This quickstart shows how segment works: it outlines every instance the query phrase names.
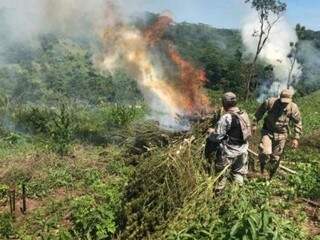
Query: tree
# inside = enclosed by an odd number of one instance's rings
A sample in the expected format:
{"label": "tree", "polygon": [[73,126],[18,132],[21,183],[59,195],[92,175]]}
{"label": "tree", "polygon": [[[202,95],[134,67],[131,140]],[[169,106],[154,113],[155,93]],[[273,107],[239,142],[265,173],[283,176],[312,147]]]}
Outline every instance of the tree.
{"label": "tree", "polygon": [[290,61],[290,67],[288,79],[287,84],[287,89],[290,89],[291,84],[295,82],[296,81],[296,77],[293,73],[294,68],[297,62],[298,52],[299,47],[298,49],[299,44],[298,42],[294,43],[295,42],[290,42],[291,51],[290,52],[287,57]]}
{"label": "tree", "polygon": [[301,40],[305,40],[306,34],[306,29],[305,27],[300,25],[301,24],[297,24],[295,29],[298,37],[298,42],[290,42],[290,48],[291,48],[290,52],[287,57],[290,61],[290,67],[287,85],[288,90],[289,89],[291,85],[295,83],[296,81],[296,76],[292,75],[293,73],[294,68],[298,60],[299,51],[300,47],[300,42]]}
{"label": "tree", "polygon": [[252,8],[253,8],[257,11],[260,24],[259,30],[255,30],[252,36],[258,39],[258,43],[256,49],[255,55],[250,69],[246,87],[246,99],[248,99],[250,95],[251,90],[251,86],[257,61],[261,52],[263,49],[269,38],[271,31],[278,21],[281,19],[282,15],[286,10],[287,5],[278,0],[245,0],[245,3],[250,3]]}
{"label": "tree", "polygon": [[307,31],[306,33],[306,27],[301,25],[298,23],[296,26],[295,30],[299,40],[306,40]]}

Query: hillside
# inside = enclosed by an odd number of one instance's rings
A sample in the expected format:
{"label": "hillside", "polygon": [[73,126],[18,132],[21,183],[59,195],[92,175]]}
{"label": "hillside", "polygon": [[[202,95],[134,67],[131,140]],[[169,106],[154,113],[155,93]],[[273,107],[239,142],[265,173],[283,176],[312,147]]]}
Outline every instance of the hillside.
{"label": "hillside", "polygon": [[[194,126],[192,132],[181,136],[163,132],[161,136],[156,128],[140,125],[126,129],[126,135],[131,136],[122,146],[111,144],[102,148],[78,142],[72,146],[72,154],[61,158],[49,151],[47,143],[35,141],[31,138],[13,134],[1,140],[1,163],[0,168],[1,188],[1,217],[0,232],[1,236],[16,236],[20,239],[74,239],[75,235],[82,239],[89,234],[94,239],[115,234],[121,239],[141,239],[145,238],[162,239],[241,239],[245,236],[249,239],[256,239],[255,236],[278,239],[315,239],[320,230],[318,209],[312,204],[305,203],[302,199],[319,200],[320,196],[318,184],[320,180],[318,173],[320,169],[318,144],[320,115],[313,110],[320,104],[320,91],[310,96],[298,99],[304,118],[305,133],[300,150],[293,153],[288,147],[283,164],[297,171],[296,176],[281,172],[272,182],[266,182],[262,179],[254,177],[242,188],[230,185],[222,195],[214,196],[212,190],[216,179],[204,172],[201,148],[207,123]],[[8,213],[6,190],[11,186],[16,186],[17,196],[16,220],[13,222]],[[27,187],[27,215],[20,214],[21,194],[20,189],[23,182]],[[141,149],[143,139],[147,140],[148,151]],[[138,148],[144,151],[137,152]],[[180,152],[177,156],[177,148]]]}
{"label": "hillside", "polygon": [[[3,25],[0,29],[0,36],[4,36],[0,43],[1,60],[0,65],[0,84],[2,95],[6,95],[11,101],[20,103],[33,102],[45,102],[63,96],[94,105],[100,102],[132,103],[141,101],[135,81],[129,77],[123,72],[119,71],[115,74],[102,72],[95,67],[94,59],[97,52],[102,51],[101,46],[97,39],[91,39],[87,36],[75,37],[66,37],[58,33],[48,33],[40,35],[36,41],[29,41],[21,42],[14,40],[7,28]],[[206,87],[215,90],[232,90],[242,96],[246,77],[246,70],[248,66],[248,57],[242,44],[239,30],[219,29],[203,24],[177,23],[169,27],[164,34],[163,39],[172,43],[182,56],[197,66],[205,70],[207,81]],[[299,94],[306,95],[320,88],[319,84],[318,59],[320,55],[319,49],[320,33],[300,27],[296,30],[302,32],[301,47],[297,60],[302,64],[303,70],[301,80],[296,86]],[[262,61],[258,67],[257,72],[258,86],[262,80],[264,82],[268,69]],[[154,21],[158,15],[149,13],[147,20],[143,19],[141,24],[137,19],[136,25],[141,28],[146,28],[148,23]],[[5,13],[0,11],[0,18]],[[128,91],[121,93],[119,89]]]}
{"label": "hillside", "polygon": [[[163,106],[156,101],[151,104],[134,77],[121,68],[114,72],[99,68],[96,63],[105,49],[102,42],[87,36],[67,36],[57,32],[43,33],[29,41],[15,41],[1,21],[0,32],[0,239],[44,239],[49,240],[94,239],[240,239],[282,239],[303,240],[320,239],[319,207],[320,203],[319,177],[320,101],[319,68],[314,68],[311,62],[301,59],[305,67],[302,82],[297,87],[296,101],[300,106],[304,123],[304,133],[299,150],[293,151],[288,146],[282,164],[298,172],[292,175],[281,171],[273,181],[266,181],[254,170],[243,188],[229,184],[224,194],[216,195],[212,192],[219,176],[213,175],[212,166],[203,157],[206,130],[217,120],[221,92],[233,90],[242,98],[248,67],[248,60],[242,45],[239,31],[214,28],[205,24],[171,23],[165,31],[155,36],[163,38],[158,47],[153,47],[152,37],[148,53],[164,49],[176,55],[173,62],[165,58],[163,70],[174,71],[168,81],[173,81],[180,77],[186,86],[179,86],[186,93],[190,84],[196,90],[203,85],[197,83],[192,85],[184,75],[196,76],[205,84],[205,91],[214,110],[210,117],[193,122],[189,131],[176,131],[159,129],[159,122],[151,117],[150,104]],[[305,51],[318,50],[319,33],[307,30],[302,41],[307,41]],[[135,27],[146,30],[159,16],[152,13],[148,18],[134,22]],[[240,104],[252,115],[259,103],[253,98]],[[263,62],[259,62],[256,73],[257,79],[264,79],[267,66]],[[149,76],[151,62],[146,61],[145,75]],[[252,148],[256,151],[259,135],[252,140]],[[140,60],[147,54],[143,51],[138,54]],[[134,68],[136,64],[129,61],[129,68]],[[184,116],[179,116],[179,121],[184,121]],[[137,43],[141,50],[145,46]],[[4,13],[0,11],[0,21]],[[165,88],[169,93],[173,88]],[[120,36],[115,34],[114,41]],[[25,198],[26,208],[22,205]],[[207,77],[206,83],[202,73]]]}

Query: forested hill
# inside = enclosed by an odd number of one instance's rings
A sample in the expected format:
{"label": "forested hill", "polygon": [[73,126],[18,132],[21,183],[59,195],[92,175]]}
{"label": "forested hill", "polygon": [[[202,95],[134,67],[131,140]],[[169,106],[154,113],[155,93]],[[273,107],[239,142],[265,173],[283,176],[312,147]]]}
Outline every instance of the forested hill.
{"label": "forested hill", "polygon": [[[279,171],[274,180],[270,181],[255,175],[254,165],[251,158],[252,176],[243,187],[229,184],[223,194],[215,195],[213,190],[219,178],[212,170],[212,162],[204,158],[204,144],[208,129],[217,120],[218,112],[196,123],[186,132],[174,132],[161,129],[158,122],[150,120],[150,112],[138,88],[135,80],[120,70],[112,74],[100,71],[94,64],[94,55],[102,50],[101,43],[90,35],[67,35],[59,33],[44,33],[39,36],[22,40],[14,36],[15,29],[9,29],[3,18],[4,11],[0,11],[0,239],[46,239],[63,240],[86,239],[122,239],[126,240],[155,239],[187,240],[192,239],[257,239],[320,240],[320,221],[319,217],[320,191],[319,137],[320,119],[320,90],[320,66],[314,63],[319,62],[320,34],[300,27],[296,29],[302,32],[302,54],[311,58],[299,57],[304,67],[302,84],[297,86],[300,93],[308,95],[296,99],[303,115],[304,131],[299,150],[287,148],[281,164],[294,170],[296,174]],[[218,110],[217,99],[221,98],[221,90],[231,90],[243,95],[248,66],[248,60],[242,45],[240,32],[236,30],[218,29],[202,24],[179,23],[169,26],[163,37],[173,44],[185,59],[204,69],[208,78],[207,89]],[[255,99],[240,104],[252,116],[258,104]],[[257,150],[259,138],[258,131],[251,141],[250,149]],[[263,76],[267,66],[259,61],[256,76]],[[141,28],[146,27],[149,23],[144,19],[134,23]],[[152,22],[156,15],[151,15],[148,21]]]}
{"label": "forested hill", "polygon": [[[241,34],[239,30],[227,29],[218,29],[208,25],[202,24],[193,24],[185,23],[176,24],[168,30],[166,37],[175,44],[183,55],[187,58],[191,59],[205,68],[209,82],[208,87],[214,89],[232,90],[242,95],[247,76],[248,62],[250,62],[250,57],[247,53],[242,43]],[[300,94],[305,95],[310,93],[320,88],[320,73],[319,69],[320,65],[320,31],[315,31],[309,30],[297,23],[296,28],[297,35],[299,36],[298,61],[302,66],[302,73],[300,82],[294,86]],[[257,73],[258,83],[265,80],[265,72],[269,69],[267,64],[261,61],[259,65]]]}
{"label": "forested hill", "polygon": [[[140,101],[139,92],[134,81],[120,71],[114,76],[103,74],[93,66],[92,59],[93,52],[99,50],[99,45],[95,39],[87,36],[67,37],[60,34],[42,34],[36,41],[32,40],[22,42],[12,37],[12,31],[8,30],[3,20],[0,30],[0,54],[0,84],[1,92],[16,102],[43,102],[48,96],[52,97],[58,93],[94,104],[102,101],[107,102],[121,102],[126,103]],[[205,69],[208,80],[207,87],[216,90],[232,90],[241,95],[243,94],[247,65],[248,60],[241,42],[241,33],[237,30],[219,29],[203,24],[193,24],[183,22],[171,26],[163,37],[173,43],[184,58]],[[306,61],[301,57],[302,64],[307,63],[303,77],[304,81],[298,87],[301,93],[307,94],[319,88],[319,68],[315,67],[313,62]],[[298,30],[304,32],[302,40],[310,42],[314,48],[320,50],[320,32],[311,31],[299,26]],[[263,79],[265,64],[261,63],[257,74]],[[129,90],[124,94],[118,91],[128,85]],[[150,23],[157,15],[149,14]],[[137,26],[143,26],[147,21],[137,22]],[[310,51],[307,47],[304,51]]]}
{"label": "forested hill", "polygon": [[236,86],[242,86],[241,81],[244,79],[240,77],[243,65],[242,61],[243,49],[240,32],[238,30],[220,29],[214,28],[208,25],[200,24],[181,23],[175,25],[167,31],[166,37],[175,44],[184,57],[198,64],[206,70],[208,81],[208,87],[214,89],[232,89],[241,94],[241,89]]}

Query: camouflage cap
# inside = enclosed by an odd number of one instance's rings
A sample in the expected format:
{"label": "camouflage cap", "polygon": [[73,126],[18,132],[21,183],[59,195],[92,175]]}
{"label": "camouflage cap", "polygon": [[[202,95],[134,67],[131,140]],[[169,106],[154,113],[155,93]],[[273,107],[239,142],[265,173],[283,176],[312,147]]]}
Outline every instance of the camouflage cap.
{"label": "camouflage cap", "polygon": [[235,94],[232,92],[228,92],[224,94],[222,99],[224,103],[233,103],[237,102],[237,98],[236,94]]}
{"label": "camouflage cap", "polygon": [[286,89],[282,91],[280,95],[280,99],[282,103],[288,103],[292,102],[293,92],[291,90],[287,89]]}

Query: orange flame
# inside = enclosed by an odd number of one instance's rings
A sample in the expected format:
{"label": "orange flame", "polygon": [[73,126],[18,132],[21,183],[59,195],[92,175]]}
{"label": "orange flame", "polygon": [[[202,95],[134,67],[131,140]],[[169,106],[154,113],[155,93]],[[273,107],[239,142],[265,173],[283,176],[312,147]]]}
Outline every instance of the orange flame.
{"label": "orange flame", "polygon": [[145,30],[144,34],[144,38],[148,44],[149,43],[151,45],[155,44],[156,42],[160,41],[163,36],[165,31],[173,22],[172,17],[171,19],[170,15],[166,14],[167,15],[162,15],[158,17],[157,21],[155,23]]}
{"label": "orange flame", "polygon": [[203,89],[204,85],[207,81],[205,73],[203,69],[199,69],[195,68],[192,64],[183,59],[173,47],[169,47],[169,55],[172,61],[177,65],[180,75],[178,80],[180,85],[180,91],[185,94],[186,98],[186,105],[187,111],[191,114],[196,113],[207,113],[210,109],[209,105],[209,101],[208,97],[204,94]]}
{"label": "orange flame", "polygon": [[[147,101],[153,110],[162,112],[171,119],[170,125],[177,115],[188,115],[208,113],[210,109],[209,105],[209,101],[203,90],[206,79],[204,71],[195,67],[181,57],[174,47],[162,39],[166,30],[173,21],[168,15],[158,17],[157,21],[143,32],[133,27],[122,23],[115,19],[112,24],[108,26],[103,36],[105,47],[105,53],[101,63],[103,67],[110,70],[118,68],[122,68],[131,76],[135,78]],[[165,54],[156,54],[155,52],[159,51],[159,45],[163,48]],[[163,67],[163,64],[168,64],[168,60],[170,67]],[[162,58],[166,55],[166,59]]]}

